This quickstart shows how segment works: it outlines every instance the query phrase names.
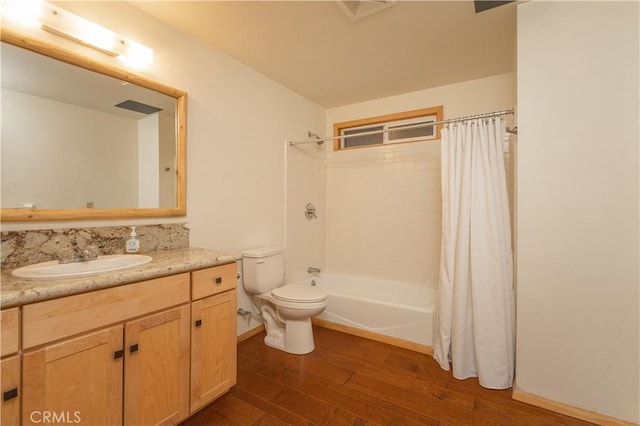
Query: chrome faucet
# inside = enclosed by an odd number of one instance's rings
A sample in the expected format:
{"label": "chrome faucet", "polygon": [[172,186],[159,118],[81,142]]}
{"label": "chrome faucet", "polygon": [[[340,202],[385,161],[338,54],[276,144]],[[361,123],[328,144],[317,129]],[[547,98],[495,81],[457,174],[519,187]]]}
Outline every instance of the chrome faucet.
{"label": "chrome faucet", "polygon": [[62,256],[59,259],[59,263],[66,263],[83,262],[97,259],[99,254],[99,250],[97,246],[93,245],[90,245],[83,249],[76,246],[74,253],[70,256],[66,257]]}
{"label": "chrome faucet", "polygon": [[320,273],[321,271],[321,269],[316,267],[308,267],[308,273],[311,274],[316,273]]}

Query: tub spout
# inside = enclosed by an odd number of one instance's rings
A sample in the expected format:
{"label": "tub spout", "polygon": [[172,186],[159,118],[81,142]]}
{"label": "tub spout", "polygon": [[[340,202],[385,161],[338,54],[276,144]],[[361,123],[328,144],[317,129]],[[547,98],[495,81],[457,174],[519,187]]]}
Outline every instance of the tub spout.
{"label": "tub spout", "polygon": [[320,273],[321,271],[321,269],[316,267],[308,267],[308,273],[311,274],[316,273]]}

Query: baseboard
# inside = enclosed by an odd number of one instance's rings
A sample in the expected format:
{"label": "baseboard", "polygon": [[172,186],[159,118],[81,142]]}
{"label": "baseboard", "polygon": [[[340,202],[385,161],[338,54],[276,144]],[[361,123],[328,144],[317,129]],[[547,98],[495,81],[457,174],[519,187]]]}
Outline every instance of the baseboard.
{"label": "baseboard", "polygon": [[544,398],[539,396],[528,393],[518,389],[514,386],[512,397],[515,400],[579,419],[600,425],[607,426],[611,425],[622,426],[632,426],[637,424],[630,422],[576,407]]}
{"label": "baseboard", "polygon": [[259,325],[259,326],[252,329],[242,334],[237,336],[237,343],[239,343],[252,337],[253,336],[262,332],[266,329],[265,328],[264,324]]}
{"label": "baseboard", "polygon": [[402,339],[389,336],[361,329],[316,318],[312,318],[312,323],[318,326],[365,338],[398,347],[429,355],[433,355],[433,349],[429,346],[420,344]]}

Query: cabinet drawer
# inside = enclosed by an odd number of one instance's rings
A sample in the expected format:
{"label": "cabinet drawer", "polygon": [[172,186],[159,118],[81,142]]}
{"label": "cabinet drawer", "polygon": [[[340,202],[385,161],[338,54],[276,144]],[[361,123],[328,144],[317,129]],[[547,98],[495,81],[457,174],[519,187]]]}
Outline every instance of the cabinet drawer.
{"label": "cabinet drawer", "polygon": [[19,308],[15,308],[4,310],[0,312],[0,332],[1,342],[0,344],[2,357],[18,352],[19,346]]}
{"label": "cabinet drawer", "polygon": [[192,272],[192,300],[196,300],[205,297],[233,289],[235,289],[237,284],[237,268],[236,263],[231,263]]}
{"label": "cabinet drawer", "polygon": [[189,302],[189,273],[170,276],[66,297],[23,306],[23,349],[29,348],[49,342],[95,329],[184,303]]}

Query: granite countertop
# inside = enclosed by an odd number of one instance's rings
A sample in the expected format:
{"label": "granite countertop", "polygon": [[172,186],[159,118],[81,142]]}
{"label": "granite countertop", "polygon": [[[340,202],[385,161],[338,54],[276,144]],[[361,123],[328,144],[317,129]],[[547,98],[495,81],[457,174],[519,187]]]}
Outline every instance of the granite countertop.
{"label": "granite countertop", "polygon": [[177,274],[237,261],[241,258],[241,254],[208,249],[194,248],[182,248],[184,249],[165,250],[145,253],[153,258],[151,262],[141,266],[126,270],[86,276],[82,277],[50,280],[30,280],[18,278],[11,275],[11,270],[3,271],[1,275],[0,292],[0,308],[3,309],[41,301],[76,294]]}

